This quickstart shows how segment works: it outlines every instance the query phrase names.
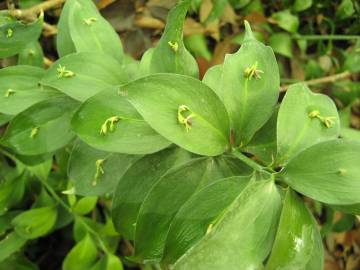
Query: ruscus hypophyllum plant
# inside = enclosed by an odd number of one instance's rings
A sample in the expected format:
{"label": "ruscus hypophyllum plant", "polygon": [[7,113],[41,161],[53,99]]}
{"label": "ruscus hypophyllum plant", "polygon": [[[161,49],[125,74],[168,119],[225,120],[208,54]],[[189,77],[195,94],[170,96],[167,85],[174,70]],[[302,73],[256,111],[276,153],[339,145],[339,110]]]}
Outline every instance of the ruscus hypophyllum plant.
{"label": "ruscus hypophyllum plant", "polygon": [[[300,269],[323,270],[323,251],[321,238],[316,221],[302,200],[304,196],[345,212],[360,214],[360,143],[341,139],[338,112],[332,100],[325,95],[314,93],[302,83],[290,87],[279,106],[279,73],[273,50],[255,39],[247,22],[244,43],[237,52],[226,56],[223,64],[210,68],[200,82],[196,61],[184,46],[182,39],[183,23],[191,1],[181,1],[171,10],[163,36],[155,48],[148,50],[139,62],[124,54],[117,34],[89,0],[67,0],[63,8],[58,27],[57,48],[60,58],[48,69],[27,65],[15,65],[0,70],[0,109],[2,124],[9,122],[1,139],[0,230],[0,263],[12,262],[14,256],[22,257],[28,243],[74,222],[74,238],[76,243],[63,261],[63,269],[74,269],[75,265],[81,265],[82,269],[123,269],[116,252],[120,235],[134,244],[134,252],[128,260],[145,264],[158,264],[164,269],[200,270],[205,269]],[[29,42],[36,42],[41,30],[43,14],[32,24],[25,24],[8,15],[0,14],[0,57],[10,57],[26,50]],[[89,218],[87,214],[96,210],[97,199],[106,200],[112,197],[112,210],[105,207],[103,222]],[[36,200],[27,198],[32,191]],[[29,57],[38,53],[33,51]]]}

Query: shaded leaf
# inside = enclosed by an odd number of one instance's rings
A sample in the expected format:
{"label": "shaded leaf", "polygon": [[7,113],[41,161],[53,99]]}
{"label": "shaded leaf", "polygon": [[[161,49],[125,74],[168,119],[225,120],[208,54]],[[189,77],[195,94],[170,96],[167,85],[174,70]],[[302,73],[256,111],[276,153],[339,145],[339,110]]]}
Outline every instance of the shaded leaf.
{"label": "shaded leaf", "polygon": [[215,226],[203,239],[180,258],[174,267],[175,270],[182,269],[227,269],[231,270],[240,269],[256,269],[261,267],[263,261],[269,254],[276,231],[276,227],[280,213],[281,201],[280,196],[272,179],[267,181],[262,180],[253,182],[246,187],[229,207]]}
{"label": "shaded leaf", "polygon": [[40,67],[44,67],[44,56],[42,48],[39,42],[37,41],[33,41],[35,42],[28,43],[25,48],[21,51],[19,52],[17,65],[28,65]]}
{"label": "shaded leaf", "polygon": [[170,148],[154,154],[145,156],[135,162],[119,180],[118,184],[114,193],[112,207],[112,216],[114,224],[117,230],[128,239],[134,239],[134,230],[136,221],[141,204],[152,187],[164,173],[174,166],[189,160],[191,157],[189,153],[179,148]]}
{"label": "shaded leaf", "polygon": [[249,176],[234,176],[216,181],[200,190],[196,193],[187,201],[184,204],[177,213],[172,222],[167,236],[163,259],[162,258],[163,263],[172,264],[192,246],[205,236],[210,226],[212,227],[216,222],[218,218],[240,193],[249,182],[250,178]]}
{"label": "shaded leaf", "polygon": [[5,238],[0,241],[0,263],[14,253],[21,249],[25,244],[27,240],[23,238],[15,232],[10,232]]}
{"label": "shaded leaf", "polygon": [[97,150],[78,140],[74,146],[68,163],[68,175],[73,181],[75,190],[75,194],[86,196],[103,195],[109,193],[113,193],[115,187],[117,183],[130,166],[134,162],[138,159],[138,157],[127,155],[105,152]]}

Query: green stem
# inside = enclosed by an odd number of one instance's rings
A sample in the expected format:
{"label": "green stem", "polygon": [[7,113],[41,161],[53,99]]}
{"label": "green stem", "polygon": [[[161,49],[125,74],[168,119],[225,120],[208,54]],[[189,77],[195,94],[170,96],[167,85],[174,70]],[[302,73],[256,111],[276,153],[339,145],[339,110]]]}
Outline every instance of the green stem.
{"label": "green stem", "polygon": [[360,39],[360,35],[295,35],[291,37],[293,38],[291,39],[302,40],[351,40]]}
{"label": "green stem", "polygon": [[85,227],[87,231],[93,235],[98,241],[102,250],[107,254],[110,254],[110,252],[101,238],[99,234],[95,231],[83,220],[82,216],[78,215],[72,211],[71,207],[64,202],[57,194],[51,186],[45,181],[40,180],[41,182],[48,191],[57,202],[59,204],[63,206],[69,213],[70,214]]}
{"label": "green stem", "polygon": [[243,154],[243,153],[236,149],[233,149],[232,154],[242,161],[250,167],[254,169],[255,171],[266,172],[263,166],[260,165],[256,162],[250,158]]}

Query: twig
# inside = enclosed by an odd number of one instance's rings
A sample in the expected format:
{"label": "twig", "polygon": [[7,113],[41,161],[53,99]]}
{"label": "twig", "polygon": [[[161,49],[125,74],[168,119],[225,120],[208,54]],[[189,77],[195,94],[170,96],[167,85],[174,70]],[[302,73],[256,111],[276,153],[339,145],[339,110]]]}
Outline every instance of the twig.
{"label": "twig", "polygon": [[33,20],[41,11],[45,11],[59,6],[65,2],[67,0],[50,0],[43,2],[30,8],[21,10],[22,9],[10,10],[10,14],[15,17],[29,20]]}
{"label": "twig", "polygon": [[[336,81],[345,79],[349,78],[352,74],[352,73],[348,71],[344,71],[344,72],[328,76],[320,78],[304,81],[303,83],[307,85],[314,85],[327,83],[331,83]],[[289,87],[291,85],[284,85],[280,87],[280,92],[282,92],[286,91]]]}
{"label": "twig", "polygon": [[46,57],[44,57],[43,61],[44,59],[44,64],[46,68],[47,66],[47,68],[51,66],[53,63],[54,62],[50,59]]}
{"label": "twig", "polygon": [[46,37],[56,35],[58,31],[57,27],[54,25],[49,24],[45,22],[43,23],[43,27],[44,33],[42,34]]}

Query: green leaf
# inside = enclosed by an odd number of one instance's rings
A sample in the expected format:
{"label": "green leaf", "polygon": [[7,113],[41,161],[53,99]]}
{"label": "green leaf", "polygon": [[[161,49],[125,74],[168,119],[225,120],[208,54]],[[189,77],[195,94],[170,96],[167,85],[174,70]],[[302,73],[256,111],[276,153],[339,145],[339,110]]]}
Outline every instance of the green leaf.
{"label": "green leaf", "polygon": [[16,217],[22,211],[11,211],[4,213],[0,215],[0,237],[2,237],[8,230],[12,228],[12,224],[11,223],[12,219]]}
{"label": "green leaf", "polygon": [[295,0],[295,2],[293,6],[293,10],[296,12],[300,12],[305,10],[311,7],[312,5],[312,0]]}
{"label": "green leaf", "polygon": [[94,196],[88,196],[83,198],[82,198],[76,202],[76,203],[73,207],[73,212],[79,215],[85,215],[92,211],[96,205],[98,200],[98,197]]}
{"label": "green leaf", "polygon": [[297,191],[311,198],[325,203],[342,205],[360,203],[360,199],[359,195],[360,189],[360,168],[359,164],[360,148],[360,143],[338,139],[324,142],[314,145],[300,153],[291,160],[278,175],[290,186]]}
{"label": "green leaf", "polygon": [[[315,144],[325,141],[334,139],[339,136],[340,129],[338,112],[334,103],[327,95],[313,93],[305,84],[296,84],[289,87],[280,107],[278,115],[277,132],[277,141],[278,153],[277,160],[278,164],[284,164],[303,150]],[[327,126],[326,118],[329,122]]]}
{"label": "green leaf", "polygon": [[[265,270],[296,269],[323,269],[323,258],[322,249],[321,250],[321,256],[313,259],[317,260],[316,267],[307,267],[311,258],[316,252],[317,247],[316,243],[317,239],[321,238],[320,234],[317,228],[317,224],[311,214],[302,201],[291,189],[288,189],[285,197],[284,204],[276,237],[270,257],[267,262]],[[313,266],[316,262],[312,262]]]}
{"label": "green leaf", "polygon": [[360,215],[360,204],[352,204],[348,205],[332,205],[330,206],[336,210],[340,211],[344,213],[355,215]]}
{"label": "green leaf", "polygon": [[2,126],[9,122],[12,118],[12,115],[9,115],[0,113],[0,126]]}
{"label": "green leaf", "polygon": [[74,134],[70,128],[70,120],[75,110],[78,106],[77,102],[67,97],[57,97],[43,101],[32,106],[16,116],[10,123],[2,139],[3,144],[10,147],[20,154],[27,155],[37,155],[52,152],[65,146],[74,138]]}
{"label": "green leaf", "polygon": [[70,32],[69,15],[70,9],[73,3],[73,1],[66,1],[62,9],[60,17],[58,22],[57,29],[58,27],[58,32],[56,36],[56,45],[57,51],[60,57],[61,58],[69,54],[77,52],[76,51],[76,49],[71,37]]}
{"label": "green leaf", "polygon": [[224,95],[223,90],[221,87],[221,81],[223,69],[223,65],[215,65],[207,70],[203,78],[202,82],[204,83],[212,89],[223,102]]}
{"label": "green leaf", "polygon": [[292,50],[292,40],[289,34],[285,33],[274,33],[276,34],[272,34],[269,39],[269,44],[275,52],[279,54],[290,58],[293,57]]}
{"label": "green leaf", "polygon": [[167,237],[164,253],[162,260],[164,264],[172,264],[192,246],[205,236],[208,229],[212,227],[219,217],[241,192],[249,182],[250,178],[249,176],[236,176],[222,179],[221,179],[203,188],[193,195],[180,209],[172,221]]}
{"label": "green leaf", "polygon": [[36,41],[39,37],[42,31],[43,19],[43,12],[36,21],[32,23],[26,24],[11,17],[6,15],[0,15],[0,58],[12,56],[18,53],[23,49],[31,42]]}
{"label": "green leaf", "polygon": [[92,1],[84,0],[69,0],[67,4],[70,5],[67,15],[67,17],[69,28],[70,36],[77,53],[78,52],[99,52],[106,53],[119,62],[124,62],[124,55],[120,38],[108,21],[103,18]]}
{"label": "green leaf", "polygon": [[13,270],[39,270],[38,266],[26,258],[25,255],[19,254],[15,254],[11,256],[4,261],[0,263],[0,269]]}
{"label": "green leaf", "polygon": [[119,63],[109,55],[97,52],[82,52],[80,53],[70,54],[56,61],[47,71],[40,83],[57,89],[69,96],[80,101],[84,101],[94,95],[106,88],[124,83],[128,80],[126,71],[124,66]]}
{"label": "green leaf", "polygon": [[158,74],[148,76],[132,82],[121,88],[122,92],[127,95],[130,102],[143,117],[148,124],[167,139],[187,150],[199,154],[213,156],[221,154],[229,148],[229,134],[228,115],[223,105],[214,92],[204,84],[193,78],[176,74]]}
{"label": "green leaf", "polygon": [[26,169],[32,173],[30,174],[32,174],[42,181],[46,181],[50,173],[52,166],[53,162],[52,158],[51,158],[47,160],[39,164],[38,164],[31,166],[27,166]]}
{"label": "green leaf", "polygon": [[[85,102],[76,113],[72,121],[72,126],[74,130],[81,139],[88,144],[97,149],[112,152],[132,154],[147,154],[159,151],[172,144],[159,134],[151,127],[146,123],[142,117],[119,91],[127,91],[122,87],[117,92],[118,87],[113,87],[102,91]],[[141,91],[146,89],[139,88]]]}
{"label": "green leaf", "polygon": [[201,57],[207,60],[207,61],[211,61],[212,55],[209,49],[207,44],[207,40],[205,34],[200,33],[202,34],[193,34],[184,38],[184,43],[187,49],[196,57]]}
{"label": "green leaf", "polygon": [[141,63],[142,73],[145,75],[155,73],[175,73],[192,76],[198,78],[199,74],[197,62],[189,52],[185,48],[182,37],[183,35],[183,26],[186,14],[190,6],[191,2],[190,0],[185,0],[178,3],[169,13],[166,26],[163,35],[155,48],[143,57],[145,64]]}
{"label": "green leaf", "polygon": [[11,66],[6,68],[0,69],[0,112],[9,115],[15,115],[23,111],[32,105],[54,96],[59,95],[57,91],[39,86],[37,85],[45,72],[44,70],[37,67],[25,66],[17,65],[19,66]]}
{"label": "green leaf", "polygon": [[18,235],[16,232],[10,232],[4,239],[0,241],[0,263],[14,253],[21,249],[25,244],[27,240]]}
{"label": "green leaf", "polygon": [[248,185],[228,208],[216,225],[207,234],[204,238],[187,252],[174,266],[174,270],[187,269],[197,270],[200,269],[257,269],[261,267],[263,261],[269,254],[276,231],[276,227],[280,213],[281,199],[273,180],[261,181],[254,181]]}
{"label": "green leaf", "polygon": [[23,212],[17,216],[13,219],[12,224],[16,232],[22,237],[26,239],[34,239],[45,235],[51,231],[54,226],[56,222],[57,216],[57,210],[55,206],[47,206],[49,207],[44,207],[31,209]]}
{"label": "green leaf", "polygon": [[75,245],[67,255],[63,263],[62,270],[89,270],[94,264],[96,260],[97,254],[97,249],[95,244],[91,237],[87,234],[79,243]]}
{"label": "green leaf", "polygon": [[111,254],[107,254],[107,255],[102,257],[90,270],[122,270],[124,269],[122,264],[120,260],[117,256]]}
{"label": "green leaf", "polygon": [[244,151],[252,154],[262,161],[263,163],[267,164],[271,164],[274,160],[276,156],[277,150],[276,138],[278,110],[278,107],[273,113],[271,117],[260,130],[257,131],[250,142],[244,149]]}
{"label": "green leaf", "polygon": [[205,23],[209,23],[212,22],[220,17],[223,13],[225,9],[228,4],[228,0],[215,0],[217,1],[213,1],[213,6],[211,11],[205,22]]}
{"label": "green leaf", "polygon": [[291,14],[290,10],[283,10],[272,14],[271,19],[281,28],[291,33],[296,33],[298,29],[299,25],[299,21],[298,17],[292,14]]}
{"label": "green leaf", "polygon": [[202,158],[194,159],[171,169],[164,175],[159,180],[152,188],[146,197],[140,209],[136,223],[135,236],[135,259],[141,261],[157,261],[161,259],[169,227],[176,214],[183,204],[197,191],[206,185],[211,183],[218,179],[231,176],[249,173],[249,169],[240,172],[239,168],[230,168],[226,157],[220,157],[218,158]]}
{"label": "green leaf", "polygon": [[42,68],[44,67],[44,56],[42,48],[39,42],[38,41],[34,41],[26,45],[26,46],[23,50],[19,52],[17,65],[25,65],[36,66]]}
{"label": "green leaf", "polygon": [[0,215],[3,215],[5,213],[12,207],[19,203],[23,197],[25,189],[24,179],[23,175],[15,178],[6,180],[0,179]]}
{"label": "green leaf", "polygon": [[[223,100],[229,114],[232,129],[234,132],[235,145],[243,146],[247,144],[255,133],[271,116],[275,105],[278,99],[278,95],[280,82],[277,63],[272,49],[255,40],[249,25],[246,21],[246,36],[244,42],[239,51],[234,54],[225,57],[221,82],[221,90],[216,91],[223,93]],[[252,75],[246,74],[253,71]]]}
{"label": "green leaf", "polygon": [[189,153],[180,148],[169,148],[160,152],[142,157],[133,164],[119,180],[118,184],[114,193],[112,207],[112,216],[114,224],[117,230],[128,239],[134,239],[134,232],[136,220],[141,204],[152,187],[164,173],[174,166],[189,160],[191,157]]}
{"label": "green leaf", "polygon": [[336,9],[336,13],[335,16],[339,19],[341,20],[346,19],[353,15],[355,13],[355,9],[352,1],[350,0],[342,0],[340,4]]}
{"label": "green leaf", "polygon": [[94,196],[104,195],[108,193],[113,193],[115,186],[123,175],[131,165],[134,162],[139,158],[135,156],[133,156],[99,151],[78,140],[73,147],[68,164],[68,175],[73,181],[75,190],[75,194],[86,196]]}

